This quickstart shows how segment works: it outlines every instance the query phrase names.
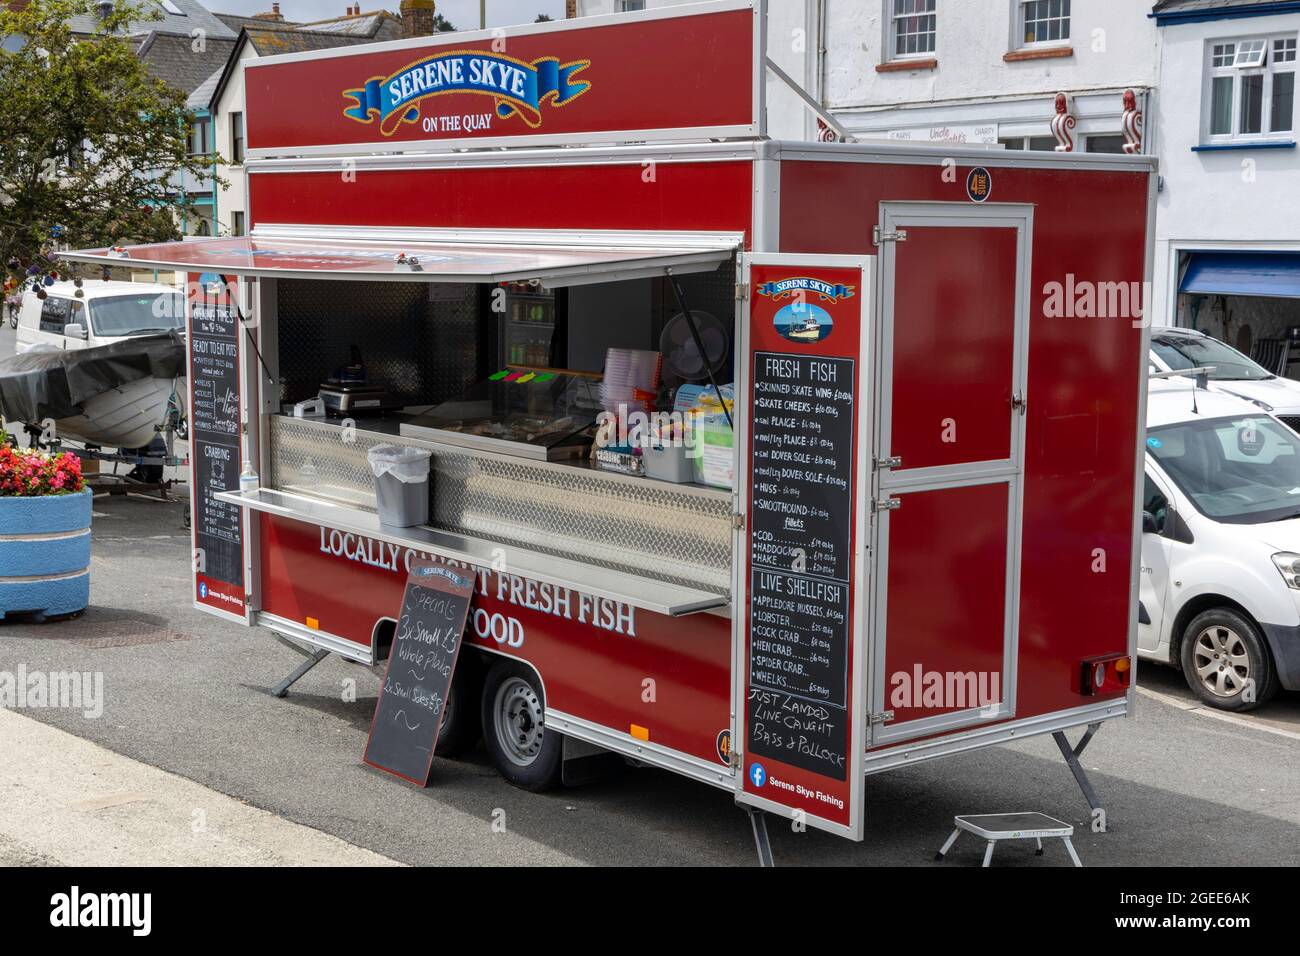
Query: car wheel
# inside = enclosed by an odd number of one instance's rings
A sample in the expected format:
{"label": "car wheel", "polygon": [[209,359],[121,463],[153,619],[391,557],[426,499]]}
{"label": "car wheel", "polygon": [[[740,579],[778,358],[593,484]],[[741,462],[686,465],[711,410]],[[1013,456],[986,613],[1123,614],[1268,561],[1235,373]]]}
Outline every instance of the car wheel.
{"label": "car wheel", "polygon": [[532,670],[515,661],[501,660],[493,665],[485,678],[482,695],[482,722],[484,743],[495,767],[506,780],[517,787],[536,792],[554,788],[561,780],[563,737],[558,733],[545,731],[545,701],[538,679]]}
{"label": "car wheel", "polygon": [[[1187,625],[1181,644],[1181,660],[1184,676],[1192,690],[1201,700],[1215,708],[1232,711],[1246,711],[1264,703],[1276,693],[1278,686],[1276,668],[1266,644],[1256,625],[1241,613],[1224,608],[1202,612]],[[1245,693],[1253,684],[1253,694]]]}

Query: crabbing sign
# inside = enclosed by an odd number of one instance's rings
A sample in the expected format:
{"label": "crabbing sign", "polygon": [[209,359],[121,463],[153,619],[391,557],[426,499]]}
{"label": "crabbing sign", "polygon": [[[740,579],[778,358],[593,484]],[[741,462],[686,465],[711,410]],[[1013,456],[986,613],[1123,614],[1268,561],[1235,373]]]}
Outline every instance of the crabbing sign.
{"label": "crabbing sign", "polygon": [[763,24],[761,0],[719,0],[715,2],[482,31],[458,33],[251,59],[244,62],[246,141],[250,158],[320,153],[373,153],[482,147],[754,137],[764,135]]}
{"label": "crabbing sign", "polygon": [[343,91],[344,98],[354,103],[343,111],[345,116],[362,123],[370,123],[378,119],[381,133],[390,137],[402,123],[417,123],[420,118],[419,102],[432,97],[457,93],[487,94],[495,99],[495,112],[502,120],[516,115],[534,130],[542,125],[542,104],[548,100],[555,107],[565,106],[590,89],[591,83],[585,80],[575,80],[574,75],[592,65],[588,59],[563,64],[555,57],[543,57],[528,63],[502,55],[470,51],[451,51],[423,59],[385,78],[371,78],[360,88]]}

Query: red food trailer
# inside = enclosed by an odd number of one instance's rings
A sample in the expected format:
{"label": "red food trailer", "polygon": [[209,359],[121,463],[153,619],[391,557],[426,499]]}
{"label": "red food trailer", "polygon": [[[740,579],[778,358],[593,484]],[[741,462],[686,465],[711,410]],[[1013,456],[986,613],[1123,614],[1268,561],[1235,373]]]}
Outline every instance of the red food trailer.
{"label": "red food trailer", "polygon": [[[861,840],[870,774],[1032,735],[1053,733],[1091,805],[1098,806],[1076,757],[1100,723],[1132,712],[1146,342],[1140,291],[1150,275],[1154,164],[1151,158],[886,143],[775,142],[765,136],[765,12],[759,0],[722,2],[264,58],[243,63],[251,235],[68,253],[68,260],[188,273],[195,604],[223,619],[269,631],[307,656],[277,694],[328,653],[373,666],[386,659],[410,561],[431,556],[474,571],[477,584],[438,750],[449,754],[481,732],[497,768],[518,786],[554,785],[572,760],[608,751],[730,791],[760,827],[764,810]],[[595,457],[593,428],[634,352],[660,352],[658,379],[686,388],[637,399],[664,412],[687,399],[714,403],[685,482],[647,476],[634,448]],[[431,451],[428,524],[404,528],[379,521],[368,451],[381,443]],[[1062,732],[1086,727],[1077,747]]]}

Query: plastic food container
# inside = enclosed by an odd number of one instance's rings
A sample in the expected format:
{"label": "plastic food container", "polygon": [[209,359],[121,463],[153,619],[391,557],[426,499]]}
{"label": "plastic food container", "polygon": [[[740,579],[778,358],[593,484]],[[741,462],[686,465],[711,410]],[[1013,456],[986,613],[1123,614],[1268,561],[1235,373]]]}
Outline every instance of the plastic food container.
{"label": "plastic food container", "polygon": [[643,448],[643,455],[645,474],[651,478],[677,483],[692,483],[696,479],[694,463],[688,449],[682,445],[660,445],[649,444]]}
{"label": "plastic food container", "polygon": [[381,523],[401,527],[427,524],[429,508],[429,479],[431,452],[423,449],[386,444],[373,446],[366,455],[374,475],[378,516]]}

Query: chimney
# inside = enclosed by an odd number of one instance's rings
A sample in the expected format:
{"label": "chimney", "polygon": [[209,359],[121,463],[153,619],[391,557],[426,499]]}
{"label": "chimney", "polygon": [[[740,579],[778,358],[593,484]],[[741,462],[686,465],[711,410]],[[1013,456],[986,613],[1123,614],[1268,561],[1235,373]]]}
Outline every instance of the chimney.
{"label": "chimney", "polygon": [[565,17],[571,19],[577,17],[577,9],[576,11],[577,0],[566,0]]}
{"label": "chimney", "polygon": [[435,32],[434,25],[435,4],[434,0],[401,0],[400,9],[402,21],[402,31],[403,37],[413,37],[430,36]]}
{"label": "chimney", "polygon": [[271,22],[281,22],[285,19],[281,14],[279,2],[273,2],[271,11],[262,13],[254,14],[252,18]]}

